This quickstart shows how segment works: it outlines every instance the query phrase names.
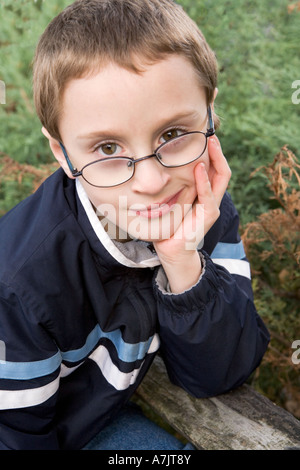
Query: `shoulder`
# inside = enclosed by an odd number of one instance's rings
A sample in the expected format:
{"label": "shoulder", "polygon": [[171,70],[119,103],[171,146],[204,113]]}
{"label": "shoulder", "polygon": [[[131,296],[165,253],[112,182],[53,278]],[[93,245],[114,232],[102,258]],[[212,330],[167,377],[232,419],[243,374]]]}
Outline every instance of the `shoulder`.
{"label": "shoulder", "polygon": [[225,227],[232,222],[232,219],[238,217],[238,212],[234,204],[230,194],[229,192],[226,192],[221,202],[220,209],[220,219],[221,217],[223,227]]}
{"label": "shoulder", "polygon": [[72,197],[69,196],[73,189],[70,186],[71,180],[67,181],[62,170],[58,170],[45,181],[34,194],[25,199],[0,219],[0,257],[1,261],[0,270],[0,280],[6,282],[13,277],[32,255],[38,251],[58,228],[64,224],[73,213],[72,206]]}

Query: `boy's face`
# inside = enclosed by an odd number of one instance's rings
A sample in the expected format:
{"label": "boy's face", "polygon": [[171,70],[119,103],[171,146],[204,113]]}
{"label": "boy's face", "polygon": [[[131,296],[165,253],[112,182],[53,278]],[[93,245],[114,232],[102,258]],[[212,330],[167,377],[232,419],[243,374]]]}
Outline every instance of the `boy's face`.
{"label": "boy's face", "polygon": [[[171,136],[190,131],[206,131],[208,125],[207,116],[207,107],[204,90],[200,87],[194,68],[186,59],[178,55],[173,55],[164,60],[151,65],[145,65],[140,75],[113,64],[108,65],[94,76],[73,80],[67,85],[63,98],[60,126],[61,137],[73,166],[79,170],[89,162],[106,156],[107,149],[116,149],[119,155],[125,155],[137,158],[152,154],[154,150]],[[132,179],[118,186],[107,188],[93,187],[80,177],[81,182],[92,204],[112,222],[133,238],[152,241],[170,237],[179,226],[184,216],[195,201],[197,194],[194,176],[194,168],[200,162],[204,162],[208,171],[209,163],[207,149],[200,159],[183,167],[173,168],[165,168],[153,157],[136,164],[135,173]],[[70,173],[58,144],[50,140],[52,150],[66,172],[70,177]]]}

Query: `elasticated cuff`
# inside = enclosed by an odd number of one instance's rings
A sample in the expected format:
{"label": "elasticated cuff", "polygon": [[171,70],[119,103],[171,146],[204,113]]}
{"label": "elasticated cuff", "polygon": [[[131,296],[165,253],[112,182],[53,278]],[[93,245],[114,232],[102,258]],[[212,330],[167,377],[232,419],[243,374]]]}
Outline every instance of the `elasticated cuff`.
{"label": "elasticated cuff", "polygon": [[171,312],[189,312],[200,309],[217,296],[217,290],[221,288],[219,276],[226,277],[231,276],[222,267],[220,271],[205,252],[201,251],[199,253],[203,267],[203,270],[197,283],[189,289],[180,294],[176,294],[168,291],[168,282],[165,274],[162,268],[160,267],[154,280],[154,294],[158,302],[163,305],[163,307]]}

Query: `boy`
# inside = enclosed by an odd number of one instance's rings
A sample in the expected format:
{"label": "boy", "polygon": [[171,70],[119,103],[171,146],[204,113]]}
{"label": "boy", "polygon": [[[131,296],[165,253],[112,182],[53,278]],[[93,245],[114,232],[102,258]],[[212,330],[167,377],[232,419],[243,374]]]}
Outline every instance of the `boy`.
{"label": "boy", "polygon": [[[216,93],[217,68],[215,58],[199,30],[178,5],[169,0],[78,0],[52,21],[39,41],[34,62],[34,91],[36,108],[53,153],[61,166],[36,192],[0,220],[0,267],[0,339],[5,345],[5,361],[1,361],[0,436],[2,448],[23,449],[177,449],[179,445],[158,433],[151,441],[152,425],[126,406],[159,348],[172,381],[198,398],[223,393],[243,383],[260,362],[268,343],[268,333],[253,305],[249,268],[238,233],[238,215],[226,190],[230,176],[230,170],[214,132],[213,106]],[[135,431],[132,438],[127,418]]]}

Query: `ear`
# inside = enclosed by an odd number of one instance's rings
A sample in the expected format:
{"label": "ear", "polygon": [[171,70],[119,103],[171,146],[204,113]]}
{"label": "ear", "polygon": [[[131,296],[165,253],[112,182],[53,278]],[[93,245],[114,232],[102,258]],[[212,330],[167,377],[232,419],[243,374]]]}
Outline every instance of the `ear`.
{"label": "ear", "polygon": [[59,142],[51,136],[45,127],[42,127],[42,132],[44,136],[48,139],[51,150],[55,158],[58,162],[69,178],[74,179],[74,178],[67,163],[66,159],[62,150]]}
{"label": "ear", "polygon": [[211,104],[212,111],[214,111],[214,102],[217,96],[218,92],[218,88],[215,88],[214,92],[214,96],[213,100]]}
{"label": "ear", "polygon": [[214,92],[214,96],[212,101],[210,105],[211,107],[214,124],[215,131],[219,128],[220,124],[220,118],[215,114],[214,107],[215,100],[218,94],[218,88],[215,88]]}

